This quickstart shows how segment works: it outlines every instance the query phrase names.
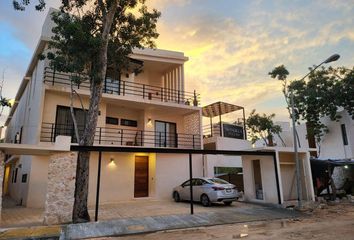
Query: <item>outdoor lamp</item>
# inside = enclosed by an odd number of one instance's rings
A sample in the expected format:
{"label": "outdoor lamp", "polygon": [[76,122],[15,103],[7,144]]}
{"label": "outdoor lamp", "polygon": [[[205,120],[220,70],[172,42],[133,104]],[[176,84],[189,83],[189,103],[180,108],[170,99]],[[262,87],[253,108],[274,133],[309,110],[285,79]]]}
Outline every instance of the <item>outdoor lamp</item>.
{"label": "outdoor lamp", "polygon": [[113,156],[111,156],[110,159],[108,166],[111,167],[115,167],[116,165],[115,160]]}
{"label": "outdoor lamp", "polygon": [[330,62],[337,61],[340,57],[340,55],[338,54],[333,54],[333,55],[326,59],[323,63],[327,63],[326,64]]}

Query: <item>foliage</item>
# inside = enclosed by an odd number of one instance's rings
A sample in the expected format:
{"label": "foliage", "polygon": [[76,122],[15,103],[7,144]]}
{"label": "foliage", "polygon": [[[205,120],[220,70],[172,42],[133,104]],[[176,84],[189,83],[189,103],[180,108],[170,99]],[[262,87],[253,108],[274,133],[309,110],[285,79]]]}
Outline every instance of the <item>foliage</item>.
{"label": "foliage", "polygon": [[[337,121],[341,118],[337,111],[342,108],[348,112],[354,120],[354,69],[347,69],[343,67],[335,68],[330,67],[326,68],[322,67],[314,72],[312,68],[308,69],[312,72],[308,75],[308,80],[295,80],[288,84],[287,79],[289,73],[283,64],[282,65],[275,68],[269,75],[273,78],[280,80],[283,84],[283,93],[289,107],[290,105],[290,94],[292,91],[294,98],[294,106],[296,107],[295,118],[298,123],[301,119],[307,122],[308,130],[308,134],[315,136],[316,141],[319,145],[323,136],[329,131],[327,126],[321,121],[322,118],[327,116],[333,121]],[[291,117],[291,114],[288,106],[289,113]]]}
{"label": "foliage", "polygon": [[294,81],[288,86],[288,91],[293,91],[294,97],[294,104],[297,109],[296,119],[306,121],[310,127],[309,129],[309,133],[315,136],[317,143],[319,143],[324,135],[329,131],[327,126],[320,119],[327,116],[333,121],[337,121],[341,118],[337,111],[344,108],[354,120],[354,69],[347,69],[343,67],[335,68],[330,67],[328,68],[322,68],[311,73],[308,80]]}
{"label": "foliage", "polygon": [[275,124],[274,125],[273,119],[276,115],[274,113],[268,116],[265,114],[261,115],[257,113],[255,109],[253,109],[249,117],[247,118],[246,123],[247,126],[250,131],[249,134],[250,139],[251,137],[251,142],[254,143],[258,140],[262,139],[267,146],[269,146],[273,145],[272,140],[274,135],[279,135],[279,134],[282,130],[280,126]]}
{"label": "foliage", "polygon": [[[24,11],[26,7],[27,6],[31,4],[31,1],[29,0],[24,0],[20,1],[16,0],[13,0],[13,3],[14,9],[22,11]],[[35,5],[35,9],[39,11],[45,10],[44,9],[46,5],[45,0],[37,0],[37,4]]]}

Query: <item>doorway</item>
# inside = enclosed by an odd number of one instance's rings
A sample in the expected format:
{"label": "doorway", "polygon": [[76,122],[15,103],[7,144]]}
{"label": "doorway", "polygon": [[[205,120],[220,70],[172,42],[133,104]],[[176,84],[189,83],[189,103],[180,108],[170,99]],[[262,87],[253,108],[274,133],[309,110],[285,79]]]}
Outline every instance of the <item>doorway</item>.
{"label": "doorway", "polygon": [[155,123],[155,146],[158,147],[177,147],[177,130],[176,123],[165,122],[156,120]]}
{"label": "doorway", "polygon": [[137,198],[144,197],[148,197],[149,187],[149,176],[148,171],[149,173],[149,157],[147,156],[135,156],[135,168],[134,189],[134,197]]}
{"label": "doorway", "polygon": [[253,171],[254,183],[256,199],[262,200],[264,199],[263,194],[262,182],[261,169],[260,160],[253,160],[252,163],[253,167]]}

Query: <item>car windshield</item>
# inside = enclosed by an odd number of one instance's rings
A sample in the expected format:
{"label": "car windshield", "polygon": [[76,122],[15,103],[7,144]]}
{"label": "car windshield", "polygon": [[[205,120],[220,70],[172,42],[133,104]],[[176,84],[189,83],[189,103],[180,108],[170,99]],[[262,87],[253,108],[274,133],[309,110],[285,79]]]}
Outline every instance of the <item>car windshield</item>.
{"label": "car windshield", "polygon": [[210,178],[212,179],[209,179],[207,180],[213,183],[220,184],[230,184],[226,181],[218,178]]}

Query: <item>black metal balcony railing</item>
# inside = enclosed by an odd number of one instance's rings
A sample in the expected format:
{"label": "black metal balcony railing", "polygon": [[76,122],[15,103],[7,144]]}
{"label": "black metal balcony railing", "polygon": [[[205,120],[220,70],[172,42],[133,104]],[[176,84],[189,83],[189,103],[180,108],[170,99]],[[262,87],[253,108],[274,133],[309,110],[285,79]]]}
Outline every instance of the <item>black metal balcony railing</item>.
{"label": "black metal balcony railing", "polygon": [[[103,88],[103,93],[126,96],[127,95],[139,97],[145,99],[158,101],[165,102],[171,102],[181,104],[189,105],[198,106],[200,102],[200,96],[194,92],[189,92],[155,86],[144,84],[127,81],[119,80],[115,80],[110,78],[106,78]],[[53,71],[51,68],[46,67],[44,73],[44,82],[53,85],[59,85],[70,86],[70,74]],[[87,80],[79,85],[76,85],[74,88],[90,90],[90,84]]]}
{"label": "black metal balcony railing", "polygon": [[[130,146],[160,147],[178,148],[187,149],[201,149],[201,140],[199,134],[194,134],[172,133],[149,131],[125,129],[111,128],[97,127],[95,133],[94,144],[103,145]],[[73,144],[77,142],[75,135],[73,125],[67,125],[51,123],[42,123],[40,142],[54,142],[57,135],[71,136]],[[82,134],[83,130],[83,126],[79,126],[79,134]]]}

